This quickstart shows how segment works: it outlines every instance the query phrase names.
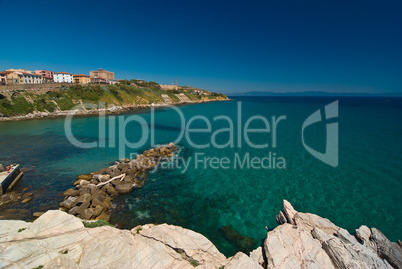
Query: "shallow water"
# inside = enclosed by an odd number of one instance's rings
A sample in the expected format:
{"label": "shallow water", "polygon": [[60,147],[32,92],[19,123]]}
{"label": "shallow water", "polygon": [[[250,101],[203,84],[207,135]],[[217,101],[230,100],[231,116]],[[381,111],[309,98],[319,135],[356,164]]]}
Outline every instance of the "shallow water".
{"label": "shallow water", "polygon": [[[402,98],[340,98],[318,97],[248,97],[226,102],[218,102],[184,106],[179,107],[188,121],[192,116],[202,115],[211,120],[212,131],[229,127],[226,121],[212,120],[216,116],[225,115],[234,120],[234,127],[237,131],[238,101],[242,101],[242,126],[248,118],[260,114],[272,122],[271,117],[285,115],[287,119],[278,123],[276,148],[272,147],[272,134],[250,134],[250,140],[257,144],[269,143],[270,147],[266,149],[256,149],[248,146],[242,135],[240,148],[235,132],[235,147],[195,149],[183,138],[178,144],[181,150],[178,157],[191,160],[189,168],[162,169],[150,174],[146,184],[143,188],[115,199],[118,206],[110,220],[124,229],[147,223],[168,223],[182,226],[206,235],[225,255],[232,255],[240,248],[225,238],[220,230],[222,226],[231,225],[239,232],[255,240],[258,244],[266,235],[265,226],[276,228],[275,216],[281,208],[282,199],[290,200],[296,210],[317,214],[352,232],[362,224],[380,229],[392,242],[402,238],[402,212],[400,208],[402,185],[401,158],[402,142]],[[99,121],[97,117],[77,118],[73,120],[73,133],[80,142],[105,142],[106,148],[82,149],[72,146],[64,133],[64,119],[37,120],[20,122],[0,123],[0,162],[18,162],[24,167],[36,167],[26,173],[17,189],[27,188],[35,193],[32,202],[22,205],[13,205],[1,208],[2,214],[25,218],[31,218],[33,212],[57,207],[59,202],[63,199],[62,192],[71,187],[77,175],[92,172],[109,165],[120,157],[118,138],[110,140],[110,123],[115,121],[117,126],[120,121],[134,114],[117,116],[106,116],[106,133],[99,135]],[[335,168],[321,162],[308,153],[303,147],[301,139],[301,125],[310,114],[335,100],[339,100],[339,165]],[[247,153],[252,157],[276,156],[286,159],[286,169],[209,169],[195,168],[195,154],[201,154],[205,157],[228,157],[233,162],[237,153],[242,159]],[[155,144],[173,142],[184,128],[175,110],[164,108],[155,112]],[[325,152],[325,123],[320,123],[305,129],[306,144],[320,151]],[[141,126],[132,121],[126,128],[126,137],[133,143],[141,138]],[[191,134],[192,140],[199,144],[211,142],[211,133]],[[144,145],[133,150],[126,148],[124,156],[129,157],[152,146],[149,139]],[[148,110],[136,114],[151,124],[151,115]],[[216,137],[220,144],[225,143],[230,135],[226,132]],[[205,128],[205,122],[193,121],[192,128]],[[21,216],[10,210],[16,208],[23,209]],[[262,127],[261,122],[254,122],[255,127]],[[113,148],[108,147],[114,140],[117,145]],[[122,135],[121,131],[116,130],[116,136]]]}

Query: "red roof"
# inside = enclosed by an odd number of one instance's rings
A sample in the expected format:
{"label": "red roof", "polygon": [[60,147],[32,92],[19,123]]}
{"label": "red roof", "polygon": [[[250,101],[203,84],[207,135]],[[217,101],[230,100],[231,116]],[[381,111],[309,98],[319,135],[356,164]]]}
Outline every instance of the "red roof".
{"label": "red roof", "polygon": [[75,75],[72,76],[76,77],[90,77],[87,75],[82,74],[79,74]]}
{"label": "red roof", "polygon": [[73,75],[71,73],[63,72],[55,72],[55,74],[64,74]]}

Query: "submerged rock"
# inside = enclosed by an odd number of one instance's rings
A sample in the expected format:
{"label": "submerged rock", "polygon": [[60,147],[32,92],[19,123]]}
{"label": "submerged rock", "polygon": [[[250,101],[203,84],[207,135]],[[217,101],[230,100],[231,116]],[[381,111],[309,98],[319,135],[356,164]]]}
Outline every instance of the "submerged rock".
{"label": "submerged rock", "polygon": [[245,235],[243,235],[236,230],[232,225],[228,225],[226,226],[222,226],[219,230],[227,241],[236,247],[241,251],[244,252],[248,252],[254,248],[255,246],[256,248],[257,243],[254,239]]}

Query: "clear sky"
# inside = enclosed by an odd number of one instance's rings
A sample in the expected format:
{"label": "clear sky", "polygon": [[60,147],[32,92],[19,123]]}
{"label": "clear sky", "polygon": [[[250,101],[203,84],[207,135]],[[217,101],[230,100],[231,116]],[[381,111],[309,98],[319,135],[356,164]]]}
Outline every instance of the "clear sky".
{"label": "clear sky", "polygon": [[271,1],[158,1],[82,0],[78,1],[10,0],[0,0],[0,70],[11,68],[44,69],[89,74],[89,70],[101,68],[115,72],[117,79],[135,78],[156,81],[161,84],[170,84],[177,79],[180,85],[189,85],[220,92],[269,91],[283,92],[291,91],[374,92],[402,92],[402,0],[364,1],[325,0]]}

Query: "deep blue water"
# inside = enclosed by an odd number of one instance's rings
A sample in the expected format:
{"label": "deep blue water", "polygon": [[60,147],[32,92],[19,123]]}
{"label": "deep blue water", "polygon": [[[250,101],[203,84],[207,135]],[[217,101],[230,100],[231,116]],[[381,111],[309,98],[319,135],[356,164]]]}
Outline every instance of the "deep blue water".
{"label": "deep blue water", "polygon": [[[226,120],[213,120],[217,116],[224,115],[233,120],[234,137],[234,147],[196,149],[184,138],[179,141],[180,153],[178,157],[191,160],[189,168],[162,169],[150,174],[145,186],[115,200],[120,205],[112,215],[111,221],[124,229],[147,223],[168,223],[182,226],[204,234],[226,255],[233,255],[239,248],[224,238],[218,228],[231,224],[237,231],[254,239],[258,243],[266,234],[265,226],[272,228],[276,227],[275,215],[281,210],[282,199],[288,199],[298,211],[314,213],[327,218],[352,232],[361,225],[379,228],[392,242],[402,238],[402,212],[401,208],[402,174],[402,98],[327,97],[243,97],[226,102],[218,102],[184,106],[179,107],[185,117],[186,124],[194,116],[201,115],[210,121],[212,132],[230,127]],[[24,167],[36,167],[26,173],[18,187],[34,191],[34,201],[24,205],[16,205],[0,208],[3,214],[14,208],[22,209],[22,214],[12,213],[16,217],[30,219],[33,212],[56,207],[63,198],[61,193],[72,185],[77,175],[92,172],[109,165],[119,158],[119,144],[123,140],[113,139],[117,146],[110,148],[110,123],[115,121],[117,127],[122,120],[136,115],[144,119],[147,124],[151,124],[151,114],[147,110],[121,116],[106,116],[106,133],[99,136],[99,119],[95,117],[77,118],[73,120],[73,133],[79,141],[105,143],[105,148],[81,149],[72,145],[65,136],[64,119],[55,119],[0,123],[0,162],[18,162]],[[303,121],[315,111],[339,99],[339,117],[330,121],[339,123],[339,165],[333,168],[313,157],[302,145],[301,132]],[[255,144],[269,143],[269,148],[256,149],[248,145],[243,134],[238,141],[238,101],[241,101],[241,127],[252,116],[260,115],[267,119],[272,126],[272,117],[287,116],[277,125],[276,148],[272,144],[272,133],[250,133],[250,140]],[[155,144],[161,144],[174,141],[184,129],[176,110],[166,108],[155,111]],[[236,155],[262,158],[269,155],[283,158],[287,164],[285,169],[274,169],[232,168]],[[305,129],[305,142],[313,148],[325,152],[326,122],[320,122]],[[196,170],[194,159],[196,155],[208,158],[217,157],[221,159],[227,156],[232,163],[231,169],[204,169],[200,164]],[[141,125],[132,121],[125,129],[127,139],[133,143],[141,139]],[[191,141],[198,144],[207,144],[211,142],[211,132],[190,134]],[[145,150],[152,145],[148,138],[145,144],[135,149],[125,148],[125,156]],[[220,145],[229,141],[230,133],[226,130],[215,137]],[[190,128],[206,128],[206,122],[195,119]],[[250,128],[263,128],[262,120],[251,122]],[[121,130],[115,130],[115,135],[122,135]]]}

